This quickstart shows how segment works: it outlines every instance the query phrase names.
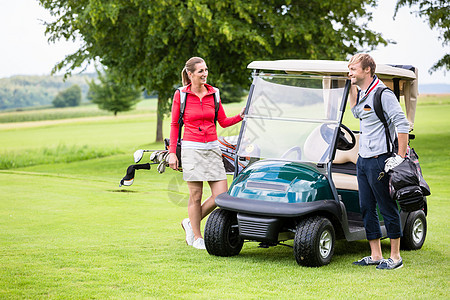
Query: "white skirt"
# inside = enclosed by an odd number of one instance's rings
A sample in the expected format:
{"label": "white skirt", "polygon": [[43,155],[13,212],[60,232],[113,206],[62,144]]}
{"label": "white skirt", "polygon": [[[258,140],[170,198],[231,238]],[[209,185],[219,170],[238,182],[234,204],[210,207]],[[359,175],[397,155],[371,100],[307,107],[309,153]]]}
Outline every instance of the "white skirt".
{"label": "white skirt", "polygon": [[211,149],[200,149],[182,148],[181,153],[181,157],[183,173],[183,179],[186,181],[218,181],[227,179],[222,157],[222,152],[218,147]]}

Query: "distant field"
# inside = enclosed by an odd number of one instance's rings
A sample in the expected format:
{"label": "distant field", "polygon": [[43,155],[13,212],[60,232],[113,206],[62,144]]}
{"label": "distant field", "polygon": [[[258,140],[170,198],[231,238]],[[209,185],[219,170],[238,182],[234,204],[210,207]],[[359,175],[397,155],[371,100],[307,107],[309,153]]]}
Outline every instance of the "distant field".
{"label": "distant field", "polygon": [[[81,105],[83,106],[64,108],[52,108],[42,109],[38,107],[34,110],[30,108],[26,110],[2,112],[0,110],[0,123],[19,122],[41,121],[48,120],[54,120],[89,117],[102,116],[112,116],[114,113],[101,110],[94,104]],[[122,115],[139,114],[152,112],[156,111],[156,99],[150,99],[148,100],[143,100],[136,105],[136,108],[128,112],[122,112],[117,115]]]}
{"label": "distant field", "polygon": [[[320,268],[298,267],[290,248],[279,246],[261,250],[256,243],[246,243],[238,256],[226,258],[213,256],[186,246],[180,223],[187,214],[186,204],[187,190],[180,173],[170,170],[161,175],[154,170],[137,172],[133,186],[119,188],[118,183],[133,160],[132,153],[137,149],[162,148],[161,143],[154,143],[156,119],[155,102],[151,100],[141,102],[136,110],[117,118],[109,117],[70,118],[64,123],[35,120],[34,125],[4,124],[13,126],[0,128],[0,299],[37,299],[46,298],[69,299],[344,299],[371,299],[383,297],[391,299],[448,299],[450,271],[449,261],[450,215],[450,103],[443,97],[445,104],[439,105],[432,99],[423,100],[417,109],[415,129],[416,139],[410,143],[417,150],[425,177],[431,188],[432,194],[428,199],[428,235],[421,251],[402,251],[405,267],[393,272],[385,272],[352,266],[351,262],[368,254],[367,241],[352,242],[338,241],[331,264]],[[243,103],[224,105],[229,115],[239,112]],[[382,246],[385,256],[389,255],[389,242],[384,240]],[[164,123],[164,137],[170,133],[167,118]],[[350,123],[358,123],[347,111]],[[149,154],[145,154],[144,161],[148,161]],[[231,130],[238,131],[239,125]]]}
{"label": "distant field", "polygon": [[428,105],[437,104],[435,105],[442,104],[450,104],[450,94],[420,94],[418,100],[418,105]]}

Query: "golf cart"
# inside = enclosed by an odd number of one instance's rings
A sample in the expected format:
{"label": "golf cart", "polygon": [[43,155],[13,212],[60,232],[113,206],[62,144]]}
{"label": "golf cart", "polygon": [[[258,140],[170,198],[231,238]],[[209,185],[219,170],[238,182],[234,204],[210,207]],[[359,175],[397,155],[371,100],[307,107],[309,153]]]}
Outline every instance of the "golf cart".
{"label": "golf cart", "polygon": [[[254,70],[245,113],[236,147],[236,164],[241,160],[249,161],[248,166],[239,172],[235,170],[234,179],[227,193],[223,193],[216,198],[217,209],[212,212],[207,221],[204,235],[206,248],[209,254],[220,256],[232,256],[240,254],[244,241],[258,241],[263,248],[279,245],[288,240],[293,240],[294,255],[299,265],[316,267],[328,264],[332,259],[336,239],[351,241],[362,240],[366,238],[358,197],[358,186],[356,176],[356,163],[358,152],[358,131],[353,131],[342,123],[350,88],[350,82],[347,77],[347,62],[327,61],[284,60],[280,61],[254,61],[247,67]],[[376,73],[383,82],[394,91],[397,97],[404,96],[407,117],[413,129],[417,95],[417,70],[410,66],[377,65]],[[426,221],[427,207],[425,202],[423,209],[411,212],[400,211],[403,230],[401,248],[412,250],[420,249],[424,242],[427,228]],[[386,238],[386,229],[379,213],[383,238]]]}

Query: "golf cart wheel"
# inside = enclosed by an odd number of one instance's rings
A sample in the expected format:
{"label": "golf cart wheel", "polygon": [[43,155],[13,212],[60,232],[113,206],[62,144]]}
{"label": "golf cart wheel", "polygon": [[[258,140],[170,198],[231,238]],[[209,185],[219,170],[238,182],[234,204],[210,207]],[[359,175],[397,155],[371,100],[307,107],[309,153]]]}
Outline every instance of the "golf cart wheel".
{"label": "golf cart wheel", "polygon": [[243,240],[239,235],[239,230],[236,215],[236,213],[220,209],[216,209],[210,215],[205,226],[205,231],[204,235],[206,248],[209,254],[219,256],[223,256],[225,257],[239,255],[243,245]]}
{"label": "golf cart wheel", "polygon": [[426,217],[423,210],[419,210],[410,213],[407,219],[403,232],[403,236],[400,241],[401,243],[401,249],[406,250],[417,250],[421,248],[424,243],[426,237],[427,227]]}
{"label": "golf cart wheel", "polygon": [[297,227],[294,242],[294,255],[298,264],[303,266],[314,267],[319,267],[330,263],[332,257],[334,252],[335,238],[335,232],[332,223],[327,218],[316,216],[301,220]]}

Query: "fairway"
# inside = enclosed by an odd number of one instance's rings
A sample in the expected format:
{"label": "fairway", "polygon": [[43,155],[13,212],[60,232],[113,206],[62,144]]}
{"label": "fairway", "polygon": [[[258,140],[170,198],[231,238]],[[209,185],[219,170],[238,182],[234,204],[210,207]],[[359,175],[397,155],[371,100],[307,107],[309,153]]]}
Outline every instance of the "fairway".
{"label": "fairway", "polygon": [[[450,258],[449,244],[450,148],[450,104],[426,104],[418,106],[414,132],[417,138],[410,143],[419,154],[424,176],[431,188],[432,194],[428,199],[428,233],[423,249],[416,251],[402,252],[405,267],[394,271],[378,271],[374,268],[354,267],[351,262],[369,254],[367,241],[352,242],[338,241],[333,259],[329,265],[319,268],[298,267],[290,248],[281,246],[264,249],[258,248],[256,243],[246,243],[238,256],[227,258],[211,256],[206,252],[186,246],[180,221],[187,216],[186,202],[187,190],[180,173],[170,170],[161,175],[155,169],[138,171],[133,186],[119,188],[118,184],[128,165],[133,164],[133,152],[137,149],[162,147],[162,143],[155,143],[156,112],[150,109],[144,114],[130,113],[118,118],[98,116],[83,120],[74,118],[62,123],[36,123],[30,126],[0,127],[0,196],[0,299],[32,299],[51,298],[66,299],[107,298],[194,299],[367,299],[384,297],[390,299],[447,299],[449,294]],[[243,103],[224,105],[228,115],[239,112]],[[169,136],[169,119],[164,121],[164,136]],[[385,256],[389,254],[389,242],[385,240],[382,245]],[[226,132],[238,132],[239,125],[234,128]],[[155,102],[145,102],[151,106]]]}

